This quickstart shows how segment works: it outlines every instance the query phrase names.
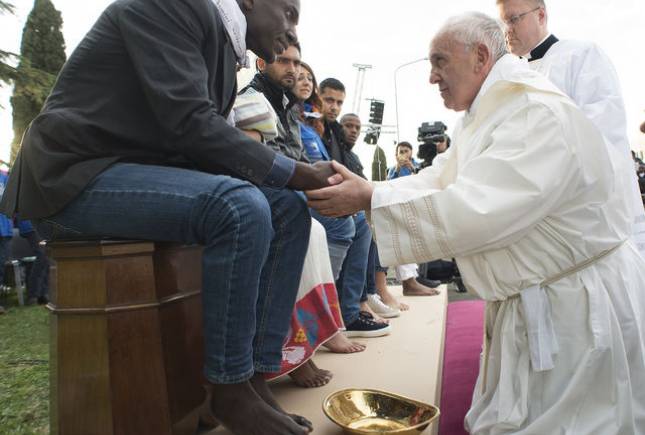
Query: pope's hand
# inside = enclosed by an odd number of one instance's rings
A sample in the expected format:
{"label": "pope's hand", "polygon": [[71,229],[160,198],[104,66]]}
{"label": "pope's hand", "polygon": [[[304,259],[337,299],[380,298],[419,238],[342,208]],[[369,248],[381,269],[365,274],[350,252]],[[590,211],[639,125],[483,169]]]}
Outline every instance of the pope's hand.
{"label": "pope's hand", "polygon": [[[351,215],[361,210],[365,210],[370,209],[373,187],[371,183],[354,174],[341,164],[334,161],[332,163],[333,168],[337,173],[330,182],[333,186],[315,190],[306,191],[305,193],[308,198],[308,205],[316,210],[323,215],[333,217],[337,217]],[[339,185],[335,183],[340,180],[338,175],[342,176],[342,181]]]}

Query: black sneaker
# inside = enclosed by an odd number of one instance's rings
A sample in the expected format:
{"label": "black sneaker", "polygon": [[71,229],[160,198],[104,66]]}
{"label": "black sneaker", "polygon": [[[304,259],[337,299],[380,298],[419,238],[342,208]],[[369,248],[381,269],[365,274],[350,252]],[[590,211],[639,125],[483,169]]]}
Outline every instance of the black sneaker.
{"label": "black sneaker", "polygon": [[361,312],[356,320],[350,324],[346,326],[345,336],[349,338],[352,337],[378,337],[387,335],[391,332],[391,328],[389,324],[379,323],[374,321],[371,315],[369,317]]}

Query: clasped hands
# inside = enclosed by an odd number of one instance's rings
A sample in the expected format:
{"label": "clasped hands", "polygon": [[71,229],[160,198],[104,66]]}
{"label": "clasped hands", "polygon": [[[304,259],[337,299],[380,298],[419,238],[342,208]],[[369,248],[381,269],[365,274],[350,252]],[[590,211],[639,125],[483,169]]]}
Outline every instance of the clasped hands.
{"label": "clasped hands", "polygon": [[325,216],[332,217],[338,217],[352,215],[362,210],[370,210],[373,187],[371,183],[358,176],[336,161],[330,162],[318,162],[311,166],[312,169],[321,173],[329,172],[326,177],[324,186],[302,189],[307,197],[309,206]]}

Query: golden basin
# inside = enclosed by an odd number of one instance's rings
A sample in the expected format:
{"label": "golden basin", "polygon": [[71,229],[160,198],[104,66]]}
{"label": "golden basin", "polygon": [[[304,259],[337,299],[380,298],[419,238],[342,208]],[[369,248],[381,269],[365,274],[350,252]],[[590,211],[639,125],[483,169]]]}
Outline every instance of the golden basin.
{"label": "golden basin", "polygon": [[323,410],[326,416],[349,434],[389,434],[406,435],[419,434],[426,430],[432,421],[437,419],[440,413],[437,407],[387,392],[367,389],[346,389],[330,394],[323,402]]}

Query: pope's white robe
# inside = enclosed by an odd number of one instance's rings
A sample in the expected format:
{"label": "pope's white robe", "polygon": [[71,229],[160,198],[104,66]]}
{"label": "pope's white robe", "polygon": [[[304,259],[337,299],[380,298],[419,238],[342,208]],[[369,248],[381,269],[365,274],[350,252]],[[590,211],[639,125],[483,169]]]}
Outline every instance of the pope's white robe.
{"label": "pope's white robe", "polygon": [[[453,146],[420,174],[376,184],[372,199],[371,220],[383,265],[393,265],[455,257],[466,286],[487,301],[487,345],[466,426],[473,435],[517,434],[526,435],[645,435],[645,423],[642,419],[643,399],[633,391],[645,376],[643,328],[644,303],[637,291],[645,286],[645,262],[628,239],[631,231],[631,212],[627,196],[621,193],[622,179],[616,172],[620,162],[584,114],[543,76],[530,70],[525,62],[508,55],[497,61],[470,109],[453,133]],[[541,312],[519,293],[615,247],[616,251],[580,271],[547,286],[536,302],[546,303],[556,342],[542,341],[543,347],[529,346],[525,302],[531,315]],[[553,359],[553,368],[534,368],[530,352],[540,351]]]}
{"label": "pope's white robe", "polygon": [[610,59],[596,44],[587,41],[561,40],[550,47],[543,58],[528,62],[531,69],[541,72],[549,78],[551,82],[574,101],[601,132],[609,145],[617,148],[624,159],[624,168],[621,172],[626,178],[625,183],[632,196],[634,223],[632,238],[638,250],[645,256],[645,212],[636,176],[627,133],[626,114],[618,77]]}

